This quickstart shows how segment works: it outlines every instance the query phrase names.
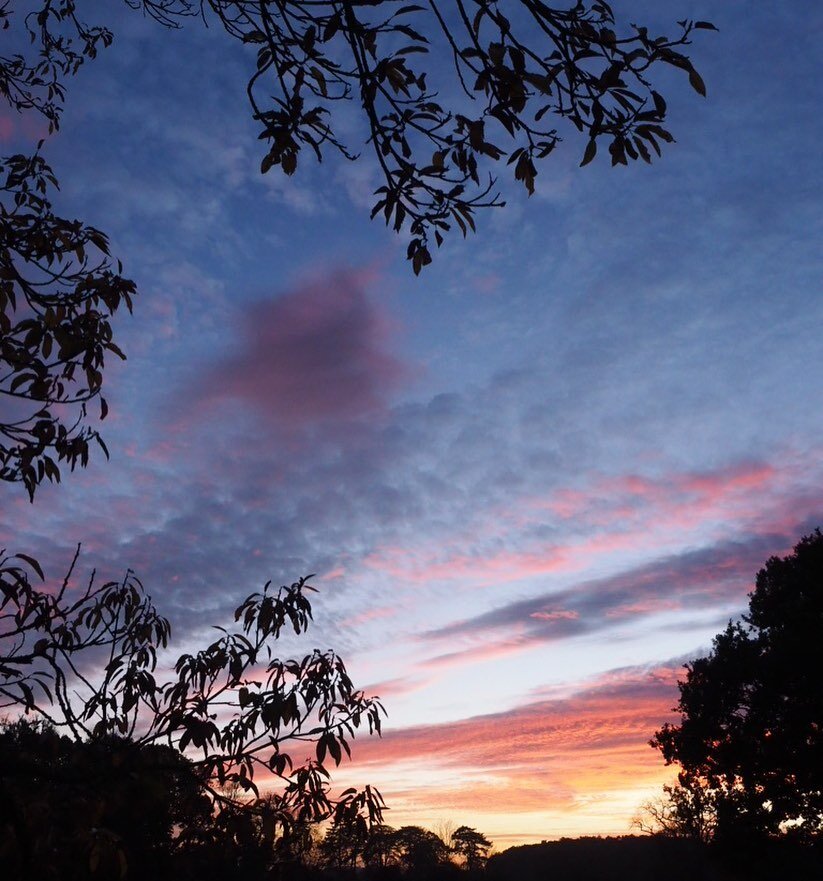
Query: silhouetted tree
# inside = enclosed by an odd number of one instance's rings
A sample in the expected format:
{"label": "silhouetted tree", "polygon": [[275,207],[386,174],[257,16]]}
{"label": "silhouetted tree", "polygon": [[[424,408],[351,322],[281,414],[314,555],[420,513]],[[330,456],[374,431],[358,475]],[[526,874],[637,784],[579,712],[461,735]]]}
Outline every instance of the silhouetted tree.
{"label": "silhouetted tree", "polygon": [[319,846],[319,851],[322,864],[328,868],[353,869],[360,864],[367,840],[368,830],[364,824],[357,822],[357,818],[342,814],[337,816],[327,830]]}
{"label": "silhouetted tree", "polygon": [[689,788],[682,783],[663,786],[663,796],[644,802],[632,823],[633,827],[644,833],[676,838],[685,838],[707,843],[714,838],[717,815],[715,792],[698,786]]}
{"label": "silhouetted tree", "polygon": [[368,868],[384,868],[399,864],[400,846],[396,828],[383,824],[375,824],[369,830],[362,855],[363,862]]}
{"label": "silhouetted tree", "polygon": [[[560,139],[554,122],[565,119],[587,138],[582,165],[594,159],[598,143],[607,143],[612,165],[651,159],[672,136],[664,127],[667,103],[651,84],[651,69],[663,65],[683,69],[695,91],[705,95],[704,83],[683,51],[696,29],[713,27],[705,22],[681,21],[675,38],[653,37],[644,26],[618,24],[606,0],[581,1],[565,9],[530,0],[505,5],[494,0],[440,0],[421,6],[398,0],[355,2],[345,0],[125,0],[128,5],[173,28],[192,17],[219,22],[228,36],[258,48],[246,89],[266,150],[260,166],[263,174],[275,166],[292,175],[305,148],[319,159],[329,150],[353,160],[365,140],[384,183],[376,189],[372,214],[409,236],[407,253],[416,274],[431,261],[431,250],[455,224],[464,235],[475,228],[475,209],[503,204],[482,165],[505,159],[517,180],[533,193],[538,161],[549,156]],[[110,262],[106,237],[96,228],[54,215],[49,194],[57,179],[41,157],[16,155],[0,161],[0,395],[15,402],[0,420],[0,480],[22,481],[31,497],[41,480],[59,480],[61,463],[86,465],[90,442],[103,442],[87,420],[86,404],[101,394],[105,353],[125,357],[112,339],[110,318],[123,303],[130,310],[135,286]],[[0,54],[0,93],[13,111],[41,114],[52,133],[59,125],[69,78],[113,40],[109,29],[83,22],[83,0],[0,2],[0,22],[17,50]],[[362,143],[344,143],[340,107],[354,101],[362,112]],[[457,95],[446,102],[437,95]]]}
{"label": "silhouetted tree", "polygon": [[119,737],[105,736],[79,742],[59,734],[51,725],[20,719],[0,730],[0,855],[5,878],[60,878],[64,881],[91,876],[119,878],[127,870],[131,878],[166,877],[171,873],[175,851],[179,849],[178,829],[209,826],[213,821],[212,801],[203,794],[204,775],[177,751],[165,745],[142,745]]}
{"label": "silhouetted tree", "polygon": [[[95,586],[93,575],[85,588],[76,592],[70,583],[77,555],[59,590],[36,589],[32,577],[43,575],[33,559],[0,556],[0,708],[15,708],[43,719],[76,743],[106,744],[123,737],[135,748],[163,747],[174,755],[166,771],[195,777],[220,825],[219,840],[243,845],[261,835],[271,842],[294,824],[348,817],[364,825],[381,820],[382,799],[374,789],[348,790],[335,799],[330,793],[328,765],[350,753],[349,740],[363,725],[372,733],[380,731],[381,704],[354,688],[341,659],[332,652],[315,650],[301,659],[280,660],[273,652],[283,629],[302,634],[312,619],[305,578],[288,587],[251,594],[234,613],[238,626],[195,654],[181,654],[166,682],[157,678],[157,653],[169,645],[170,623],[160,615],[131,571],[121,581]],[[253,775],[261,767],[279,783],[279,791],[260,802]],[[215,845],[215,826],[190,828],[191,842],[201,848]],[[294,743],[313,741],[315,758],[295,765],[290,753]],[[104,778],[86,794],[90,800],[111,798]],[[46,764],[38,773],[47,778],[52,769]]]}
{"label": "silhouetted tree", "polygon": [[491,843],[484,835],[473,828],[462,825],[452,833],[450,842],[453,852],[462,858],[466,869],[471,872],[481,870],[486,864]]}
{"label": "silhouetted tree", "polygon": [[820,672],[823,668],[823,534],[818,530],[802,539],[786,558],[771,557],[757,576],[755,589],[749,596],[749,611],[741,623],[732,623],[715,638],[711,653],[688,664],[686,679],[680,683],[679,724],[664,724],[651,742],[668,763],[680,764],[679,787],[672,790],[672,811],[691,810],[689,801],[678,801],[683,793],[699,794],[715,811],[716,836],[742,838],[782,834],[808,840],[818,837],[823,829],[823,690],[820,686]]}
{"label": "silhouetted tree", "polygon": [[435,833],[418,826],[403,826],[398,829],[396,835],[397,858],[400,866],[406,871],[422,877],[432,876],[438,868],[449,863],[449,857],[450,853],[448,845]]}

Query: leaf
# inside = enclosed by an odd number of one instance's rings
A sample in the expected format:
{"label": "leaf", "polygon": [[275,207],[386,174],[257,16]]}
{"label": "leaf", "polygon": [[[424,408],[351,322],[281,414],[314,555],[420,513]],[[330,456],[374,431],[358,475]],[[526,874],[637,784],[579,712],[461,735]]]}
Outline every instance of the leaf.
{"label": "leaf", "polygon": [[596,141],[593,137],[588,143],[582,160],[579,167],[582,167],[590,163],[595,157],[597,150],[597,145]]}
{"label": "leaf", "polygon": [[689,73],[689,81],[693,89],[701,95],[701,96],[706,97],[706,87],[701,77],[694,68],[690,68]]}
{"label": "leaf", "polygon": [[16,553],[15,558],[24,560],[38,575],[41,580],[44,580],[44,573],[39,563],[35,558],[23,553]]}

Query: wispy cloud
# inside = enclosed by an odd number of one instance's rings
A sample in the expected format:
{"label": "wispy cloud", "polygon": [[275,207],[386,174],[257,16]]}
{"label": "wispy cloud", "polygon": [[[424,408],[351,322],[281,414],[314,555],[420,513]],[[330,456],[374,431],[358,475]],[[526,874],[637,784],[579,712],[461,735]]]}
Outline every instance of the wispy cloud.
{"label": "wispy cloud", "polygon": [[668,556],[609,577],[575,583],[566,588],[504,605],[477,616],[429,631],[428,637],[435,640],[451,640],[459,636],[482,636],[486,639],[497,631],[520,630],[526,644],[536,641],[552,641],[612,627],[626,618],[649,616],[677,609],[709,608],[741,602],[752,585],[754,574],[773,548],[791,544],[791,536],[757,536],[742,542],[730,542]]}
{"label": "wispy cloud", "polygon": [[394,731],[389,728],[382,739],[357,741],[352,765],[342,768],[342,781],[376,774],[386,781],[388,801],[395,807],[390,822],[401,822],[414,815],[416,798],[423,798],[430,815],[472,816],[488,830],[491,817],[513,813],[541,813],[547,826],[544,835],[557,834],[557,824],[570,821],[587,827],[587,815],[594,815],[599,823],[598,799],[609,800],[612,808],[618,792],[622,811],[612,818],[611,831],[626,831],[643,792],[657,787],[671,774],[647,744],[652,733],[671,716],[668,709],[676,698],[676,681],[681,672],[679,659],[655,666],[614,669],[579,686],[577,691],[564,698],[536,700],[514,708],[443,725],[422,725]]}

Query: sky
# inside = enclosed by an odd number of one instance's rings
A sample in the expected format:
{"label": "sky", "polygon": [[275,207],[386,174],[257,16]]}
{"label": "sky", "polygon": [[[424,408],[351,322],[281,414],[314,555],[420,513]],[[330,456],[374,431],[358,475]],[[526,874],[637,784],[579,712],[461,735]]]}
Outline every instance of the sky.
{"label": "sky", "polygon": [[[315,572],[315,626],[302,648],[336,648],[357,684],[382,698],[388,712],[383,739],[360,737],[336,784],[377,784],[388,803],[387,823],[474,825],[501,846],[569,835],[626,833],[639,806],[673,776],[647,741],[671,715],[684,662],[708,650],[713,635],[744,611],[757,569],[823,522],[823,298],[821,294],[821,81],[817,62],[823,15],[812,3],[620,0],[614,7],[622,19],[663,23],[686,17],[713,20],[720,32],[702,34],[690,53],[709,90],[701,99],[676,70],[662,78],[676,142],[654,164],[612,169],[602,155],[581,170],[582,143],[572,129],[540,172],[533,198],[504,184],[507,207],[481,216],[475,236],[451,237],[418,279],[405,259],[405,242],[368,216],[377,173],[368,160],[302,164],[294,178],[258,173],[263,150],[243,97],[249,54],[196,21],[173,33],[116,4],[88,4],[115,31],[115,43],[71,82],[62,129],[43,150],[62,182],[56,209],[104,229],[139,290],[133,317],[119,316],[115,333],[129,360],[107,365],[105,439],[113,455],[38,491],[33,505],[18,487],[2,487],[0,546],[36,555],[56,578],[82,541],[81,567],[115,577],[132,566],[172,625],[180,652],[205,641],[249,592]],[[40,137],[37,122],[3,113],[0,145],[8,153]]]}

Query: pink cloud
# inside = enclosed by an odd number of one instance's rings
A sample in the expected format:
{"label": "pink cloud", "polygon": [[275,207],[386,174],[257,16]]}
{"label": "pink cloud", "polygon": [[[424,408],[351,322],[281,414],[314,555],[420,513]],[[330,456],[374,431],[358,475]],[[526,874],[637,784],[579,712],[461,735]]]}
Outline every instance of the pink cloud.
{"label": "pink cloud", "polygon": [[12,139],[15,129],[13,121],[10,117],[4,114],[0,114],[0,142],[6,142]]}
{"label": "pink cloud", "polygon": [[[672,775],[647,742],[655,730],[673,717],[669,709],[676,697],[676,681],[682,671],[671,664],[652,668],[631,668],[612,671],[591,681],[568,698],[536,701],[511,710],[440,725],[422,725],[395,731],[387,725],[383,739],[359,739],[354,748],[354,767],[339,770],[337,777],[377,778],[389,805],[405,814],[409,809],[432,818],[457,810],[494,814],[544,811],[574,816],[573,823],[584,824],[588,799],[626,799],[624,816],[610,817],[611,822],[626,828],[638,804],[630,794],[642,786],[658,786]],[[408,790],[408,767],[419,768],[420,785]]]}
{"label": "pink cloud", "polygon": [[452,668],[469,664],[474,665],[525,651],[538,646],[545,641],[536,635],[522,634],[511,638],[487,642],[481,645],[442,654],[420,661],[419,666],[430,669]]}
{"label": "pink cloud", "polygon": [[365,558],[364,563],[367,567],[393,577],[416,583],[426,583],[437,580],[458,580],[465,579],[494,584],[516,580],[531,575],[542,575],[554,572],[565,572],[577,568],[577,564],[569,560],[567,548],[551,547],[540,551],[523,553],[504,551],[486,557],[461,554],[447,555],[441,560],[427,559],[424,551],[391,547],[379,549]]}
{"label": "pink cloud", "polygon": [[302,285],[274,299],[259,302],[246,309],[235,332],[239,338],[238,353],[221,359],[206,372],[189,392],[188,406],[200,412],[235,402],[246,407],[281,435],[293,436],[305,429],[359,418],[385,409],[388,397],[411,372],[392,351],[393,327],[386,311],[374,304],[366,294],[367,274],[337,269],[324,277]]}
{"label": "pink cloud", "polygon": [[672,611],[682,609],[682,602],[676,599],[654,598],[647,598],[639,601],[627,603],[606,611],[606,617],[613,618],[621,618],[639,615],[649,615],[667,611]]}
{"label": "pink cloud", "polygon": [[[461,581],[478,585],[497,585],[529,577],[570,574],[589,569],[596,558],[631,554],[655,541],[673,549],[688,544],[688,537],[698,530],[697,542],[704,543],[706,530],[726,530],[729,523],[737,524],[737,532],[772,533],[785,519],[787,532],[802,516],[804,510],[818,508],[817,499],[807,500],[805,489],[797,490],[798,477],[790,463],[780,468],[760,463],[738,463],[709,472],[676,472],[649,479],[633,474],[593,480],[587,489],[560,488],[547,498],[524,497],[504,510],[495,510],[485,524],[473,525],[472,531],[455,533],[437,549],[389,546],[375,549],[364,561],[366,567],[406,582]],[[496,547],[520,544],[524,527],[546,521],[548,511],[551,518],[575,521],[575,533],[556,543],[534,544],[514,550],[485,550],[491,538]],[[794,506],[788,517],[776,516],[787,500]]]}
{"label": "pink cloud", "polygon": [[532,612],[529,617],[536,619],[547,621],[562,620],[575,620],[579,618],[579,612],[572,610],[557,610],[547,611],[541,610]]}
{"label": "pink cloud", "polygon": [[570,756],[578,752],[606,752],[630,746],[639,746],[645,764],[654,763],[654,754],[648,749],[647,741],[654,729],[672,716],[667,708],[676,697],[677,670],[634,671],[603,676],[578,693],[565,700],[537,701],[509,712],[476,717],[452,724],[423,726],[385,734],[382,742],[371,741],[360,744],[359,760],[383,762],[430,758],[440,763],[486,767],[494,763],[522,767],[544,764],[549,755]]}
{"label": "pink cloud", "polygon": [[391,606],[389,607],[380,607],[368,609],[361,613],[345,618],[340,622],[340,626],[359,627],[365,624],[376,620],[380,620],[393,617],[397,614],[399,610],[397,606]]}
{"label": "pink cloud", "polygon": [[674,473],[654,478],[631,474],[597,480],[586,490],[566,488],[557,491],[548,501],[526,500],[525,507],[539,510],[544,507],[566,520],[585,517],[587,521],[596,524],[606,524],[619,520],[627,520],[644,512],[652,511],[684,526],[692,525],[707,517],[720,515],[749,502],[753,495],[776,487],[785,475],[769,464],[743,462],[713,471]]}

